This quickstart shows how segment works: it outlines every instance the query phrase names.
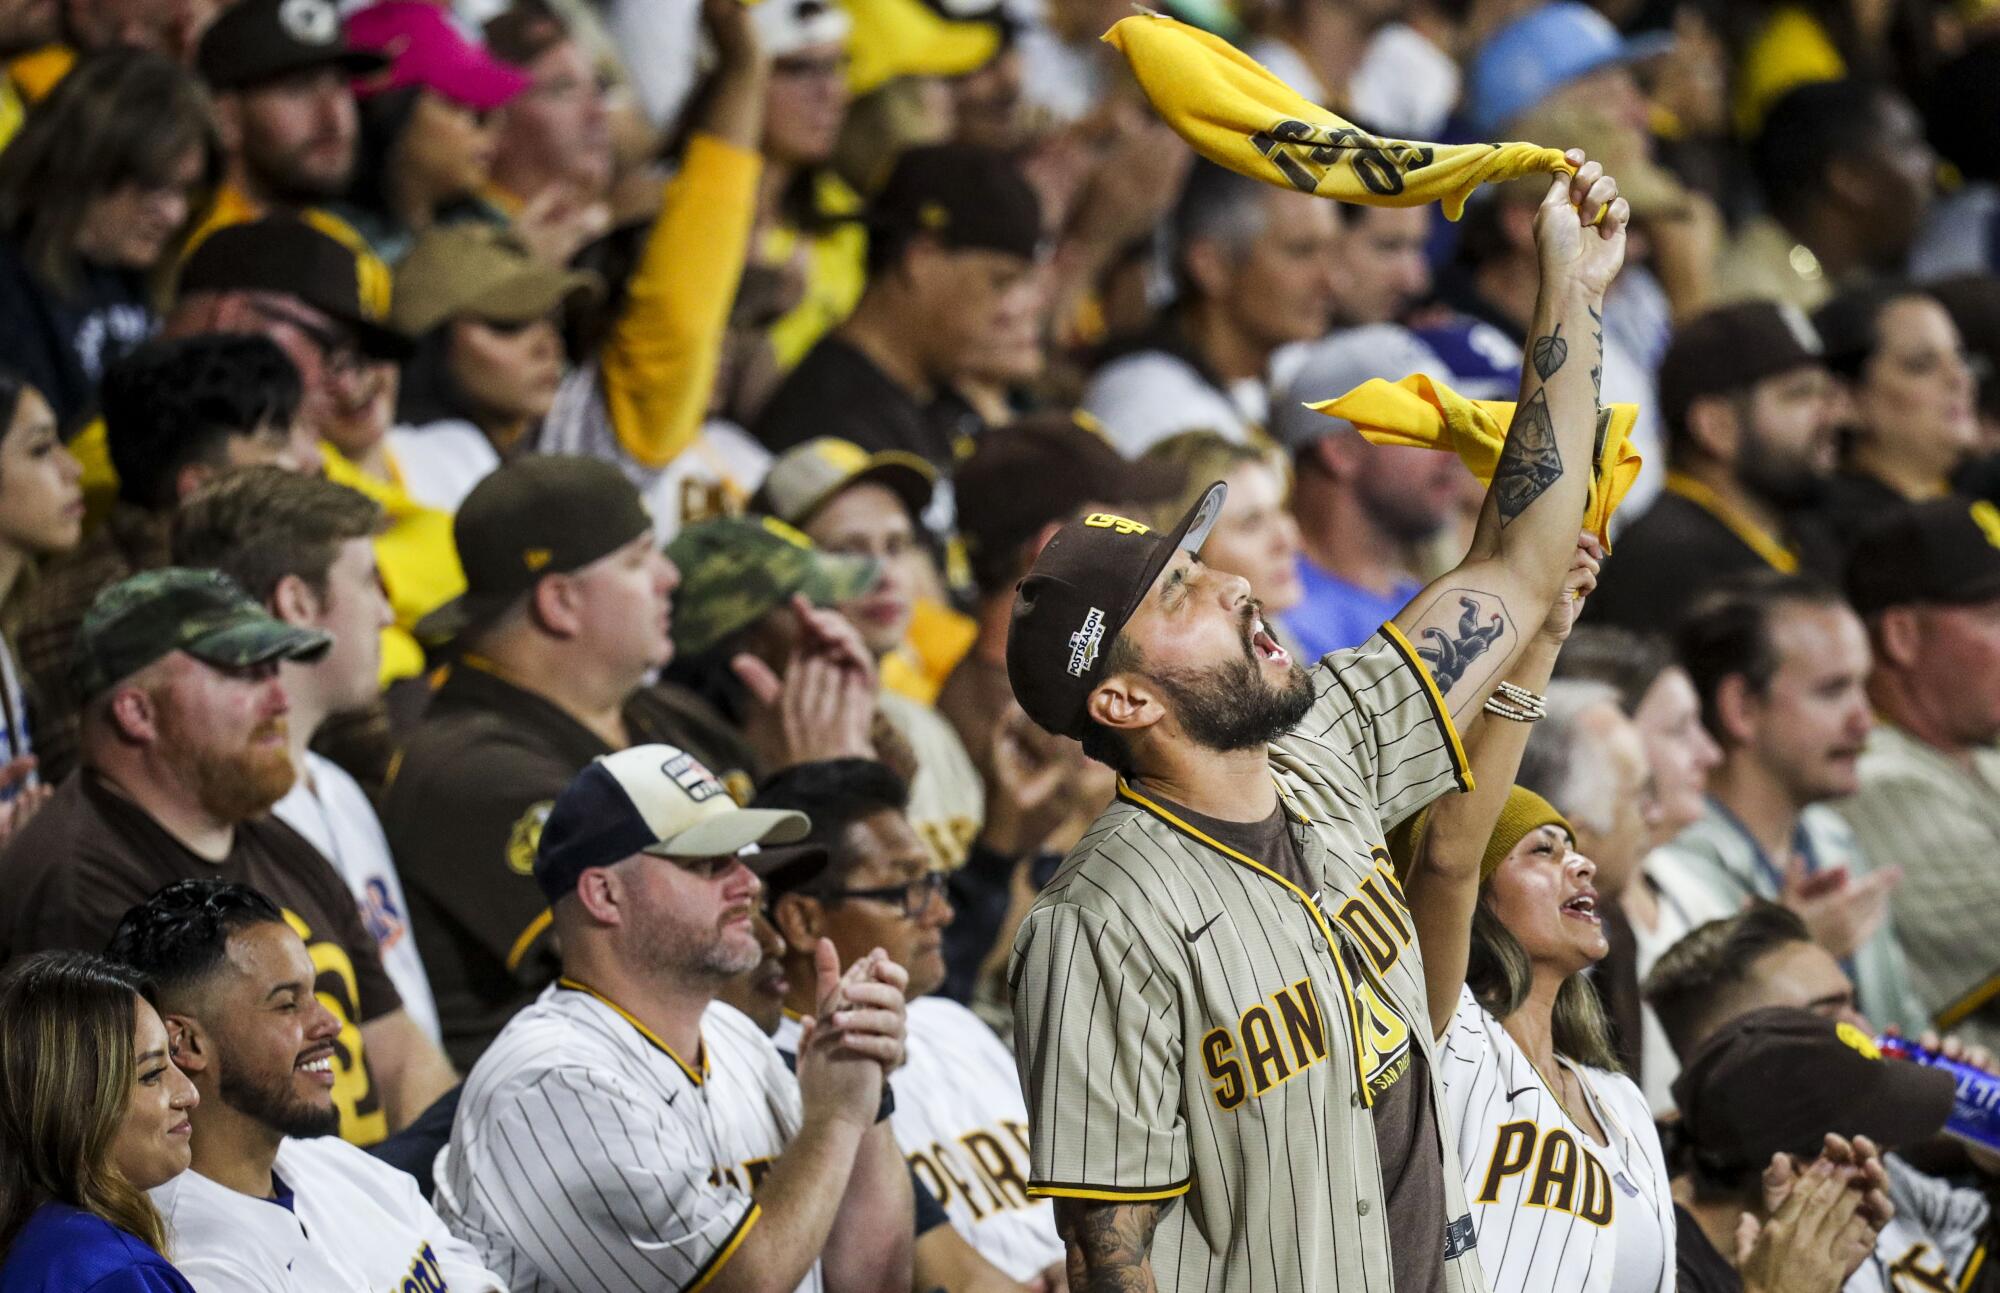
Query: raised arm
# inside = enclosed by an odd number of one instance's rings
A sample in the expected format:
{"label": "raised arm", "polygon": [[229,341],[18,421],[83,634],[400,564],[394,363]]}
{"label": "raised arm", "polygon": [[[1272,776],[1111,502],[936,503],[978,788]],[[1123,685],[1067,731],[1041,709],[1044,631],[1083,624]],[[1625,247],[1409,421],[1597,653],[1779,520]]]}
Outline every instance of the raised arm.
{"label": "raised arm", "polygon": [[1535,217],[1541,280],[1516,412],[1465,561],[1419,593],[1394,620],[1429,666],[1454,720],[1462,725],[1478,712],[1495,683],[1506,676],[1557,596],[1586,504],[1597,433],[1604,294],[1622,264],[1628,208],[1596,162],[1583,162],[1575,176],[1556,178]]}
{"label": "raised arm", "polygon": [[[1471,923],[1478,895],[1481,859],[1511,790],[1532,725],[1481,711],[1466,728],[1465,744],[1475,786],[1469,793],[1439,798],[1424,820],[1403,885],[1416,928],[1424,965],[1428,1006],[1434,1039],[1443,1035],[1456,1010],[1468,966]],[[1587,594],[1594,588],[1603,550],[1591,534],[1580,535],[1560,596],[1503,679],[1538,694],[1545,691],[1560,649]]]}

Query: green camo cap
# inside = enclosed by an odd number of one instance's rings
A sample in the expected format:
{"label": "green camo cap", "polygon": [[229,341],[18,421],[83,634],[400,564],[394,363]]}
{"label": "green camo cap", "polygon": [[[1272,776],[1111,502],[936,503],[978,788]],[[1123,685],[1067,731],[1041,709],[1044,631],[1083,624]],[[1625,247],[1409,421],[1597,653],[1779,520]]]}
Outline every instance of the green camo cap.
{"label": "green camo cap", "polygon": [[242,668],[280,659],[313,661],[328,651],[333,639],[325,632],[295,627],[272,616],[227,576],[217,571],[170,567],[137,573],[99,593],[80,624],[71,667],[71,681],[80,701],[88,700],[177,649],[220,668]]}
{"label": "green camo cap", "polygon": [[674,602],[672,631],[677,654],[684,658],[698,657],[800,593],[816,606],[833,605],[856,598],[874,585],[878,572],[874,560],[820,552],[803,533],[772,517],[725,517],[684,528],[667,546],[666,553],[680,571],[681,581]]}

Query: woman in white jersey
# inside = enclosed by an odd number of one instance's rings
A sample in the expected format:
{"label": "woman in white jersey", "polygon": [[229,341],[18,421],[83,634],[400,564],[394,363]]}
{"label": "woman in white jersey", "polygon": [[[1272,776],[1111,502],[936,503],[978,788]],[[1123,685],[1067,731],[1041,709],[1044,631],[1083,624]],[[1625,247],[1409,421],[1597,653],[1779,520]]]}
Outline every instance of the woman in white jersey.
{"label": "woman in white jersey", "polygon": [[1482,1266],[1492,1293],[1671,1293],[1675,1283],[1674,1216],[1663,1153],[1642,1091],[1617,1068],[1604,1013],[1584,973],[1609,950],[1596,912],[1595,865],[1576,851],[1570,825],[1546,800],[1511,783],[1556,658],[1583,597],[1594,585],[1598,549],[1592,541],[1581,545],[1563,598],[1514,668],[1511,683],[1467,731],[1475,790],[1447,798],[1393,832],[1388,842],[1417,924],[1446,1100],[1444,1134],[1456,1136]]}

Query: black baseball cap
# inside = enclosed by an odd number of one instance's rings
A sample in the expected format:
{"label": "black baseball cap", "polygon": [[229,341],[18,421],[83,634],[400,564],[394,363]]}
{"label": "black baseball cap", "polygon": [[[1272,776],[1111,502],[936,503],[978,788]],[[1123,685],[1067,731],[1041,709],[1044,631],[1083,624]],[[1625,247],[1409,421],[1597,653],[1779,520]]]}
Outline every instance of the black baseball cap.
{"label": "black baseball cap", "polygon": [[758,875],[797,866],[803,856],[797,851],[765,853],[764,845],[797,843],[806,837],[811,825],[805,814],[790,810],[744,808],[737,805],[719,779],[693,755],[670,745],[649,743],[597,758],[580,772],[555,800],[540,833],[533,869],[534,878],[551,904],[572,892],[584,870],[613,865],[637,854],[689,858],[739,856]]}
{"label": "black baseball cap", "polygon": [[1795,305],[1766,301],[1754,301],[1714,308],[1677,327],[1660,367],[1658,385],[1662,418],[1670,429],[1684,426],[1688,410],[1696,399],[1745,391],[1762,380],[1803,367],[1824,365],[1824,345],[1812,322]]}
{"label": "black baseball cap", "polygon": [[1860,533],[1847,567],[1846,592],[1856,611],[1865,616],[1896,606],[1914,604],[1971,605],[2000,599],[2000,508],[1989,501],[1951,497],[1900,506]]}
{"label": "black baseball cap", "polygon": [[912,148],[901,156],[883,187],[869,205],[869,224],[879,231],[907,236],[926,234],[953,248],[990,250],[1034,259],[1043,244],[1041,201],[1013,158],[1000,151],[956,144]]}
{"label": "black baseball cap", "polygon": [[1672,1096],[1681,1113],[1680,1131],[1705,1171],[1727,1180],[1765,1167],[1776,1152],[1816,1157],[1828,1132],[1849,1138],[1863,1134],[1887,1150],[1927,1140],[1940,1132],[1954,1105],[1955,1081],[1948,1071],[1883,1057],[1872,1039],[1856,1025],[1792,1007],[1769,1007],[1733,1019],[1700,1044],[1672,1085]]}
{"label": "black baseball cap", "polygon": [[1175,498],[1187,484],[1183,472],[1166,464],[1126,459],[1079,414],[1045,413],[981,432],[972,453],[953,472],[953,486],[958,528],[974,570],[984,587],[989,571],[1004,570],[1003,579],[1012,580],[1016,551],[1051,522],[1071,519],[1087,504],[1145,507]]}
{"label": "black baseball cap", "polygon": [[351,48],[344,37],[340,10],[333,0],[245,0],[228,8],[202,35],[195,60],[202,79],[219,92],[249,87],[308,70],[331,66],[353,77],[379,72],[389,61],[379,53]]}
{"label": "black baseball cap", "polygon": [[637,489],[616,466],[598,459],[558,455],[530,455],[502,465],[479,482],[463,501],[453,520],[454,541],[467,584],[467,592],[418,621],[415,633],[426,645],[436,647],[501,615],[545,576],[577,570],[616,551],[653,528]]}
{"label": "black baseball cap", "polygon": [[375,359],[401,361],[414,355],[414,343],[387,325],[391,286],[390,271],[355,235],[337,236],[320,222],[325,218],[276,213],[257,220],[222,227],[201,241],[182,268],[176,290],[179,297],[198,292],[264,292],[290,296],[351,328],[363,353]]}
{"label": "black baseball cap", "polygon": [[1111,644],[1178,550],[1198,552],[1221,512],[1228,488],[1218,481],[1209,487],[1172,530],[1163,534],[1138,521],[1108,513],[1095,513],[1066,525],[1051,538],[1016,591],[1006,652],[1008,675],[1017,699],[1030,718],[1054,735],[1076,737],[1086,729],[1086,702],[1101,678]]}

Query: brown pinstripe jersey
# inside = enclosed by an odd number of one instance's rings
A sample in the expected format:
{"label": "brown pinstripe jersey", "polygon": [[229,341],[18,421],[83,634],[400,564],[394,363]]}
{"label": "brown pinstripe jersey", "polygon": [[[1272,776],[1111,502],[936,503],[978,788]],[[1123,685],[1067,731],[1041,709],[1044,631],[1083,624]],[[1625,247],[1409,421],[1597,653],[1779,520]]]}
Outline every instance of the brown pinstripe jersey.
{"label": "brown pinstripe jersey", "polygon": [[[1409,1070],[1413,1046],[1425,1057],[1437,1125],[1443,1127],[1420,955],[1407,906],[1382,846],[1385,830],[1441,794],[1469,783],[1462,750],[1432,679],[1401,634],[1389,625],[1358,649],[1328,655],[1311,674],[1318,699],[1304,721],[1270,746],[1270,760],[1314,894],[1296,888],[1262,864],[1210,838],[1128,784],[1075,848],[1019,930],[1013,960],[1017,1053],[1031,1120],[1032,1193],[1116,1201],[1173,1200],[1156,1230],[1150,1260],[1162,1290],[1387,1290],[1393,1284],[1387,1216],[1371,1109],[1374,1096]],[[1455,1149],[1443,1142],[1446,1231],[1392,1241],[1436,1243],[1445,1251],[1447,1290],[1483,1289]]]}

